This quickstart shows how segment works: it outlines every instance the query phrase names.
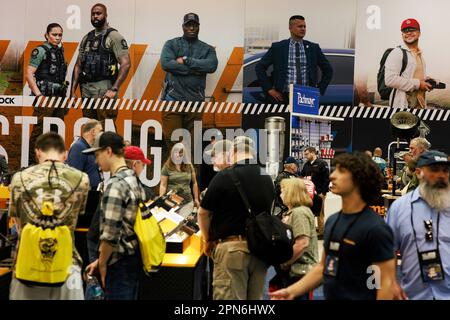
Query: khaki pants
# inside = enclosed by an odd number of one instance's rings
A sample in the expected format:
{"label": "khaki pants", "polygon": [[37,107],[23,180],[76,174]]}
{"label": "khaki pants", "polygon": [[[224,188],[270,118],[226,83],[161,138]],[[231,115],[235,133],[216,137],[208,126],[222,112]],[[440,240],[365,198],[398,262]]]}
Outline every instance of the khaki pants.
{"label": "khaki pants", "polygon": [[202,121],[202,113],[180,112],[164,112],[162,118],[162,122],[164,140],[168,150],[169,154],[174,144],[175,144],[179,141],[171,141],[171,136],[174,130],[181,128],[185,129],[189,131],[191,136],[191,148],[190,152],[192,157],[193,143],[193,139],[194,121]]}
{"label": "khaki pants", "polygon": [[[80,85],[81,89],[81,94],[83,98],[102,98],[105,93],[112,87],[112,82],[109,80],[101,80],[101,81],[89,83],[84,83]],[[95,119],[101,122],[104,129],[104,119],[112,119],[115,121],[117,117],[118,110],[113,110],[111,105],[109,110],[105,108],[108,104],[108,101],[103,109],[100,109],[101,104],[102,106],[103,101],[100,102],[97,109],[93,109],[96,102],[94,101],[92,104],[90,109],[82,109],[83,116],[91,119]],[[87,103],[85,107],[89,106]]]}
{"label": "khaki pants", "polygon": [[221,242],[217,244],[212,257],[214,262],[213,279],[213,300],[262,300],[265,280],[268,265],[257,258],[248,251],[247,241],[239,241]]}
{"label": "khaki pants", "polygon": [[321,194],[318,196],[320,196],[322,200],[320,212],[318,219],[318,235],[322,235],[323,237],[324,231],[324,208],[325,200],[326,196]]}

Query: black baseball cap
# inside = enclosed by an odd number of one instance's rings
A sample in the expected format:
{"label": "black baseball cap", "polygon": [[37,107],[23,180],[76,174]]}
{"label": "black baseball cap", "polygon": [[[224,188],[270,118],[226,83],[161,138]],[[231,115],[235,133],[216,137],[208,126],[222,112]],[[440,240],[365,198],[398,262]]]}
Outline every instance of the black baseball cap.
{"label": "black baseball cap", "polygon": [[445,164],[449,165],[450,163],[448,159],[448,155],[442,152],[435,150],[430,150],[426,152],[419,156],[416,167],[420,167],[427,166],[435,164]]}
{"label": "black baseball cap", "polygon": [[200,24],[199,20],[199,16],[197,14],[193,13],[186,13],[188,14],[184,15],[183,24],[184,25],[188,23],[189,22],[193,21],[199,24]]}
{"label": "black baseball cap", "polygon": [[123,138],[121,136],[114,132],[106,131],[108,132],[104,132],[97,135],[92,147],[82,151],[82,153],[87,154],[93,153],[99,150],[106,149],[104,148],[111,147],[114,153],[114,151],[121,149],[125,147]]}
{"label": "black baseball cap", "polygon": [[297,164],[297,162],[294,157],[290,156],[286,158],[284,162],[284,164]]}

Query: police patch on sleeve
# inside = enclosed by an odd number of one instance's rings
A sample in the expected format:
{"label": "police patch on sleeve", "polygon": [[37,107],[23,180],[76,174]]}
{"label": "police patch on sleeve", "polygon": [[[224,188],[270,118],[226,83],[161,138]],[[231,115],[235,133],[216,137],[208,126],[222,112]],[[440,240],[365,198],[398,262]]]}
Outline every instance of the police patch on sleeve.
{"label": "police patch on sleeve", "polygon": [[121,42],[122,47],[124,50],[128,49],[128,47],[127,43],[125,39],[122,39]]}
{"label": "police patch on sleeve", "polygon": [[37,57],[39,53],[39,50],[38,49],[34,49],[32,52],[32,57]]}

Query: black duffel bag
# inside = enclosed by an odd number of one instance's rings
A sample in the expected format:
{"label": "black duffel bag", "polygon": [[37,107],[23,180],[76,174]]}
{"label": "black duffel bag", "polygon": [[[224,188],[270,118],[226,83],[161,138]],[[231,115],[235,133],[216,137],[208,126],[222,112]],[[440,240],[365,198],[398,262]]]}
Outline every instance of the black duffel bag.
{"label": "black duffel bag", "polygon": [[249,251],[259,259],[271,265],[278,265],[287,261],[292,258],[293,252],[293,240],[292,231],[290,227],[282,222],[279,218],[265,211],[255,215],[252,210],[249,202],[242,188],[242,186],[232,167],[229,172],[238,191],[247,210],[248,214],[246,225],[246,234]]}

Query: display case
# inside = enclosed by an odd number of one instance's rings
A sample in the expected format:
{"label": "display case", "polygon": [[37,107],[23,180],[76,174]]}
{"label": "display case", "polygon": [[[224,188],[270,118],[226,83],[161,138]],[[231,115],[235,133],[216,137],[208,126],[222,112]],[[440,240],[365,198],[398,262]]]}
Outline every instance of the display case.
{"label": "display case", "polygon": [[319,156],[321,159],[325,159],[329,160],[333,159],[335,154],[335,150],[332,147],[333,137],[334,139],[333,134],[329,133],[331,134],[325,134],[320,136],[319,143]]}
{"label": "display case", "polygon": [[335,154],[335,150],[333,148],[333,143],[334,137],[331,131],[331,125],[332,121],[343,121],[343,118],[326,117],[296,113],[292,113],[291,132],[290,155],[296,159],[301,163],[304,163],[303,154],[304,149],[311,146],[318,150],[318,157],[325,160],[330,164],[330,160],[334,158]]}
{"label": "display case", "polygon": [[156,201],[149,203],[150,210],[157,220],[166,239],[166,253],[164,256],[163,261],[158,271],[149,275],[142,273],[140,279],[140,284],[139,299],[161,300],[172,299],[181,299],[188,300],[204,298],[204,293],[206,289],[202,286],[206,273],[205,258],[202,253],[202,245],[200,232],[196,220],[196,212],[194,211],[185,216],[180,214],[190,203],[184,203],[182,198],[173,193],[168,194],[159,198]]}

